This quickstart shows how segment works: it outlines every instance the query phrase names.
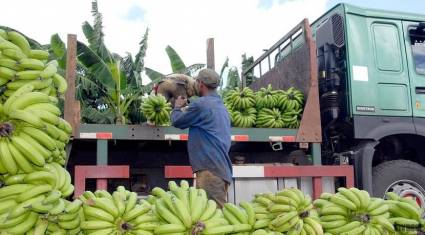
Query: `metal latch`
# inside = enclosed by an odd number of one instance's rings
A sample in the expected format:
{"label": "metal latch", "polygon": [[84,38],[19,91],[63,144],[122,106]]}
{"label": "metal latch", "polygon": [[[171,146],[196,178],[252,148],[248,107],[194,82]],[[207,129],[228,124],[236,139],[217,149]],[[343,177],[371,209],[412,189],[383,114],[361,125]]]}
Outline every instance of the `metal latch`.
{"label": "metal latch", "polygon": [[271,142],[270,143],[272,150],[276,151],[280,151],[284,149],[283,148],[282,142],[274,142],[276,143]]}

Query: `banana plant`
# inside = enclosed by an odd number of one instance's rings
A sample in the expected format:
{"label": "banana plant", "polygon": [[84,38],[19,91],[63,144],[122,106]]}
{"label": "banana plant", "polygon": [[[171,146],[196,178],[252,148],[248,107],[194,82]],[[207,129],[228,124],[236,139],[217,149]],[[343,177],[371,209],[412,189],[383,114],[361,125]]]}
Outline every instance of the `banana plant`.
{"label": "banana plant", "polygon": [[224,81],[223,75],[226,69],[227,67],[228,69],[229,63],[229,59],[230,58],[226,57],[225,61],[222,66],[220,71],[220,75],[219,75],[221,79],[220,80],[220,91],[224,90],[223,89]]}
{"label": "banana plant", "polygon": [[[247,57],[248,56],[244,53],[242,56],[242,71],[245,71],[250,65],[254,63],[254,59],[253,56]],[[245,75],[246,85],[248,86],[256,79],[254,75],[252,70]]]}
{"label": "banana plant", "polygon": [[[169,45],[168,45],[165,50],[170,62],[171,70],[172,68],[172,73],[179,73],[187,75],[193,77],[197,71],[205,67],[205,64],[200,63],[196,63],[189,66],[186,66],[185,64],[178,53]],[[166,75],[153,69],[146,67],[145,70],[146,75],[153,81],[163,78]]]}
{"label": "banana plant", "polygon": [[[87,22],[83,22],[82,29],[84,34],[89,44],[87,45],[79,41],[77,43],[77,98],[82,104],[82,121],[90,123],[114,123],[118,124],[133,123],[138,123],[142,121],[142,117],[139,111],[141,96],[150,89],[148,86],[142,86],[142,82],[141,73],[144,69],[144,58],[146,54],[148,34],[148,28],[139,44],[139,52],[133,57],[129,52],[123,57],[115,53],[111,53],[104,43],[104,35],[102,29],[102,16],[98,9],[97,1],[92,1],[92,15],[94,19],[93,25]],[[66,49],[60,39],[54,35],[51,41],[51,48],[55,55],[60,58],[60,62],[67,63],[62,52]]]}

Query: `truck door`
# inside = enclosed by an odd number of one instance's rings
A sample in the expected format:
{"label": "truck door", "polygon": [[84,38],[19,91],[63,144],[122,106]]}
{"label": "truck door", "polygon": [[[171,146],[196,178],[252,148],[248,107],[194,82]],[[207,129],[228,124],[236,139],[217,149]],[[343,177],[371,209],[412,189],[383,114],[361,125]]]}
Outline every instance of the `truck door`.
{"label": "truck door", "polygon": [[408,75],[403,36],[403,28],[402,21],[389,19],[384,19],[354,15],[347,15],[348,52],[350,61],[351,85],[351,97],[353,114],[361,116],[371,115],[397,117],[411,117],[412,115]]}
{"label": "truck door", "polygon": [[415,118],[415,125],[417,130],[418,128],[417,124],[425,126],[425,120],[421,119],[425,116],[425,22],[421,23],[404,21],[403,24],[403,29],[405,36],[406,57],[407,57],[409,77],[411,86],[412,104],[413,116],[417,118]]}

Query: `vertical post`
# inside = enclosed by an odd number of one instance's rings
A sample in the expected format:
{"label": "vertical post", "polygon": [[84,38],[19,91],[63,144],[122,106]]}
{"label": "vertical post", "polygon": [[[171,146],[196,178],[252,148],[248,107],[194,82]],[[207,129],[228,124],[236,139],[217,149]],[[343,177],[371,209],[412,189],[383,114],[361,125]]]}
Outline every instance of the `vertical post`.
{"label": "vertical post", "polygon": [[[108,140],[104,139],[98,139],[97,142],[97,156],[96,160],[97,165],[108,165]],[[96,188],[98,189],[102,189],[106,190],[107,188],[107,179],[97,179],[96,184]]]}
{"label": "vertical post", "polygon": [[69,34],[67,38],[67,50],[66,73],[66,77],[68,88],[65,94],[64,113],[64,119],[69,122],[73,129],[73,136],[76,137],[79,131],[80,113],[80,107],[79,102],[75,100],[75,92],[76,84],[75,86],[76,76],[76,62],[77,40],[77,36],[73,34]]}
{"label": "vertical post", "polygon": [[259,68],[260,78],[262,75],[262,68],[261,63],[263,62],[260,62],[259,64]]}
{"label": "vertical post", "polygon": [[268,57],[269,71],[271,70],[271,63],[270,54],[266,57]]}
{"label": "vertical post", "polygon": [[215,70],[215,63],[214,46],[214,38],[208,38],[207,41],[207,68],[209,68]]}
{"label": "vertical post", "polygon": [[318,199],[322,193],[322,177],[313,177],[313,199]]}
{"label": "vertical post", "polygon": [[316,165],[321,165],[321,147],[320,143],[314,143],[312,144],[312,148],[313,164]]}
{"label": "vertical post", "polygon": [[98,139],[97,142],[97,165],[108,165],[108,140],[104,139]]}

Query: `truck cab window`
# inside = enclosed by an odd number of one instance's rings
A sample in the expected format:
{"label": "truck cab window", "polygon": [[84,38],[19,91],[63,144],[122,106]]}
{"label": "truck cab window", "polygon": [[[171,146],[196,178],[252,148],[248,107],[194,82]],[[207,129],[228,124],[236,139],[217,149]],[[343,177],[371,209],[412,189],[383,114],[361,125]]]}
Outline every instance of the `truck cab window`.
{"label": "truck cab window", "polygon": [[412,52],[416,70],[417,73],[425,75],[425,23],[420,23],[419,25],[410,29],[409,32],[411,43]]}

